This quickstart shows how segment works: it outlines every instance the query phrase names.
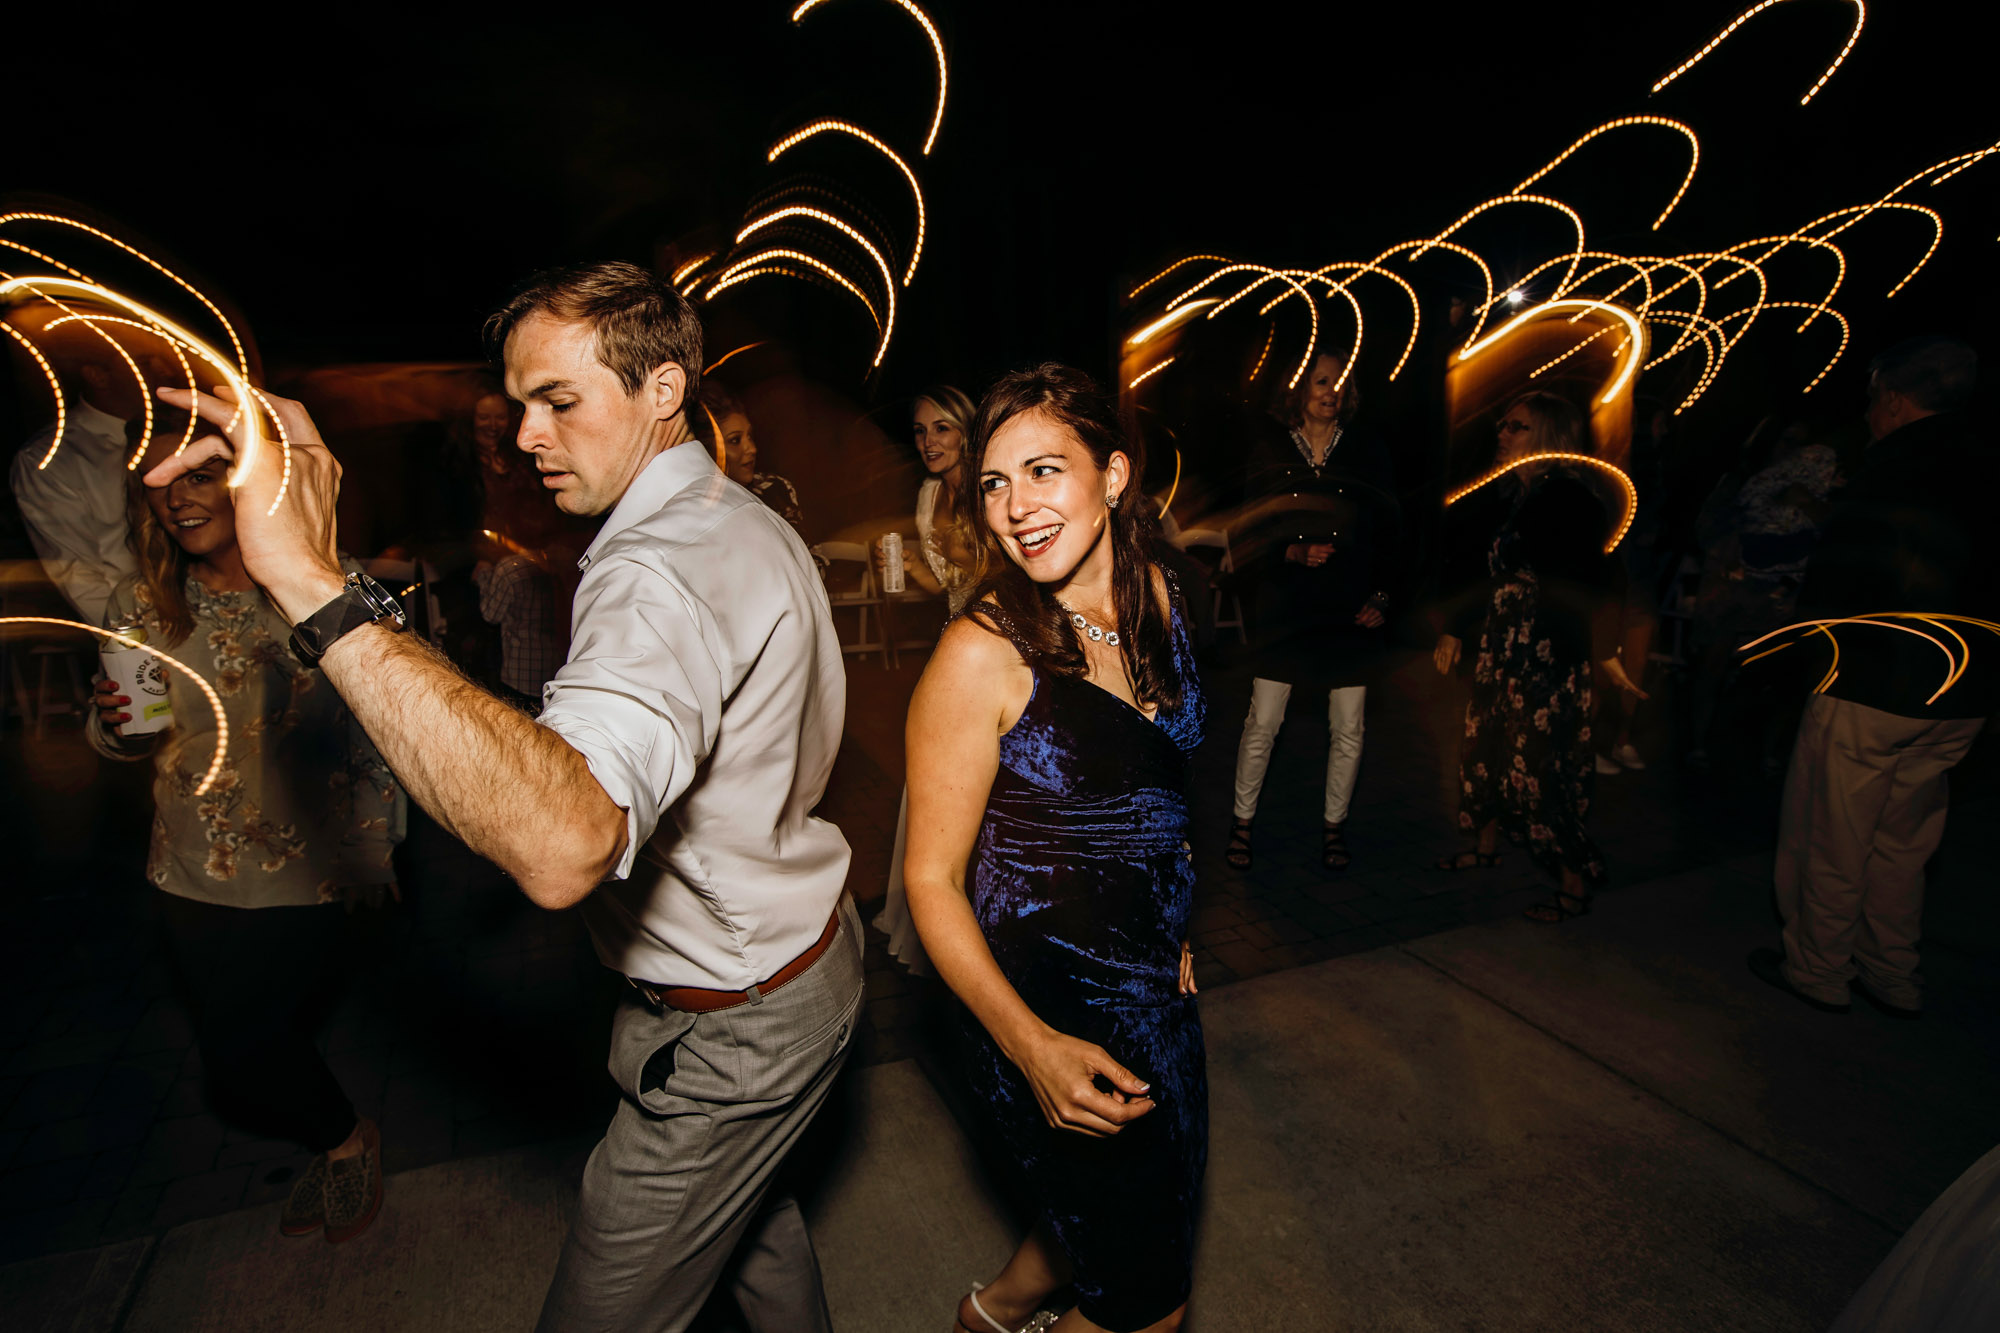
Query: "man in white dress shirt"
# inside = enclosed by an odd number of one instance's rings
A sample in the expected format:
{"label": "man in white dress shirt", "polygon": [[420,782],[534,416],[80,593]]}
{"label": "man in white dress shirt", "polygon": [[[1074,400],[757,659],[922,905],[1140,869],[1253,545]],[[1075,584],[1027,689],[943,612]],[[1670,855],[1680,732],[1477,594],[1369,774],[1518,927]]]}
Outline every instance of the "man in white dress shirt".
{"label": "man in white dress shirt", "polygon": [[100,627],[114,587],[136,571],[136,561],[126,543],[126,419],[142,410],[137,388],[124,367],[88,360],[73,365],[64,376],[65,408],[60,447],[49,457],[58,426],[53,422],[16,453],[9,477],[33,546],[48,576],[84,623]]}
{"label": "man in white dress shirt", "polygon": [[[582,562],[570,656],[548,687],[539,723],[467,681],[420,640],[359,609],[333,553],[338,468],[299,405],[278,400],[294,445],[290,497],[267,516],[279,479],[274,448],[241,481],[236,509],[246,566],[291,621],[323,640],[320,664],[413,796],[433,815],[550,909],[581,905],[601,959],[635,983],[614,1022],[609,1066],[624,1098],[586,1169],[579,1211],[541,1315],[542,1330],[683,1330],[717,1282],[726,1279],[753,1329],[802,1333],[829,1328],[816,1262],[797,1205],[772,1184],[784,1157],[821,1105],[848,1048],[863,989],[858,919],[842,891],[849,851],[837,828],[813,816],[835,756],[844,716],[844,669],[823,586],[807,550],[784,520],[722,474],[686,425],[702,367],[700,321],[671,285],[636,265],[599,264],[538,275],[488,323],[488,344],[504,354],[507,393],[526,407],[519,438],[564,512],[610,514]],[[223,426],[231,406],[204,396],[199,410]]]}

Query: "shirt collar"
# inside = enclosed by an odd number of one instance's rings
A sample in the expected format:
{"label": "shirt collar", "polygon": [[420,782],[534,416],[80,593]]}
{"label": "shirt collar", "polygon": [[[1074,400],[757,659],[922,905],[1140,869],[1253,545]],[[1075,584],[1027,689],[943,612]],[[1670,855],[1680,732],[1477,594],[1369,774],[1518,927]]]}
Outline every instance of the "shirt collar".
{"label": "shirt collar", "polygon": [[78,397],[70,401],[68,426],[122,446],[126,437],[126,421],[101,410]]}
{"label": "shirt collar", "polygon": [[578,570],[587,570],[603,546],[617,534],[651,516],[681,491],[721,475],[709,450],[699,439],[690,439],[665,450],[643,468],[614,507],[596,537],[578,561]]}

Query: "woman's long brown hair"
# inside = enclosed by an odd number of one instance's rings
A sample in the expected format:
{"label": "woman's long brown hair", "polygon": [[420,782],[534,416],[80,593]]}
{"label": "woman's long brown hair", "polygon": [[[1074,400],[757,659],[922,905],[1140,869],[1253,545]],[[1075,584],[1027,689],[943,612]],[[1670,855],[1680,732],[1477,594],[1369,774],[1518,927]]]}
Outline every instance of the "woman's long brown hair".
{"label": "woman's long brown hair", "polygon": [[[144,464],[128,474],[126,512],[128,525],[127,544],[136,557],[140,585],[151,608],[161,640],[156,646],[168,651],[186,640],[194,630],[193,615],[184,590],[193,561],[168,530],[160,524],[149,503],[141,478],[147,469]],[[181,437],[187,428],[188,414],[163,406],[155,408],[154,439],[171,440]],[[140,419],[135,418],[127,427],[128,440],[136,446],[140,431]]]}
{"label": "woman's long brown hair", "polygon": [[1123,665],[1139,704],[1173,708],[1181,702],[1180,682],[1173,661],[1169,619],[1155,591],[1151,550],[1158,523],[1141,486],[1145,463],[1142,441],[1125,429],[1114,404],[1086,373],[1059,364],[1046,363],[1002,377],[981,400],[967,444],[958,497],[978,536],[984,576],[967,612],[989,629],[1012,639],[1029,665],[1063,676],[1086,677],[1088,669],[1082,637],[1047,585],[1037,583],[1008,557],[989,525],[979,481],[987,448],[1002,426],[1022,414],[1039,412],[1082,443],[1100,469],[1107,468],[1113,453],[1124,452],[1132,466],[1119,506],[1109,512],[1108,528],[1112,544],[1112,591]]}

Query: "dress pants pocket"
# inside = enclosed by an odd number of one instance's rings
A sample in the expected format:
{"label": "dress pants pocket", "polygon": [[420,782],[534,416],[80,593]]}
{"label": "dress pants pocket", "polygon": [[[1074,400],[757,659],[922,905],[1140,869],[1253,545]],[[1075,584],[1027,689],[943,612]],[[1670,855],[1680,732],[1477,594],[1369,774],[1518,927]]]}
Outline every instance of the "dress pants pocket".
{"label": "dress pants pocket", "polygon": [[624,1001],[614,1016],[607,1070],[624,1096],[652,1114],[665,1114],[673,1101],[663,1090],[673,1072],[673,1061],[680,1041],[694,1025],[696,1015],[670,1010],[655,1010],[633,996]]}

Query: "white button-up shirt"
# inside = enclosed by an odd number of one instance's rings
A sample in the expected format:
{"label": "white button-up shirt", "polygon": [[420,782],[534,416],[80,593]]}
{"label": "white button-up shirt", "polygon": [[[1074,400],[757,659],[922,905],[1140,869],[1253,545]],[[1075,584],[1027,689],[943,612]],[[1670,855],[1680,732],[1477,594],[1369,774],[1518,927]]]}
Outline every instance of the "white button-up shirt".
{"label": "white button-up shirt", "polygon": [[100,627],[114,588],[136,571],[136,561],[127,545],[127,487],[125,422],[72,396],[66,403],[67,415],[61,447],[45,468],[38,466],[55,436],[53,424],[17,453],[10,473],[13,489],[33,544],[47,574],[85,623]]}
{"label": "white button-up shirt", "polygon": [[817,942],[842,892],[850,851],[837,827],[813,816],[836,756],[844,720],[845,674],[825,588],[805,545],[781,517],[719,471],[703,444],[693,441],[665,450],[636,477],[581,560],[569,658],[546,689],[540,720],[583,755],[595,779],[627,814],[628,842],[621,864],[581,907],[601,960],[628,976],[668,985],[740,990],[766,980]]}

